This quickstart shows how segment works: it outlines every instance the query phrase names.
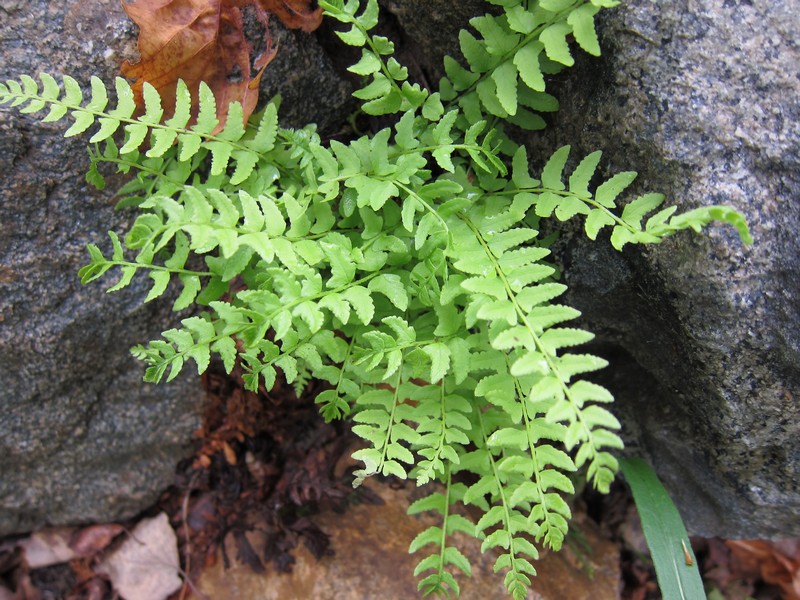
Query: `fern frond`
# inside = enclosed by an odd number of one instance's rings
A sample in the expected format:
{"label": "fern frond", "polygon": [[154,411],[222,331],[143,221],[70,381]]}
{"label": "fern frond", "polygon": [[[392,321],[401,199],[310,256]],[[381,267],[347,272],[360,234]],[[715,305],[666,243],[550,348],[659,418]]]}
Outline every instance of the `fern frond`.
{"label": "fern frond", "polygon": [[120,130],[124,130],[125,140],[118,152],[123,155],[136,151],[151,137],[146,155],[151,158],[162,156],[177,142],[180,148],[178,155],[179,161],[190,161],[203,147],[212,154],[212,175],[217,175],[225,171],[232,158],[238,166],[232,180],[234,184],[243,182],[251,173],[260,156],[271,149],[274,139],[270,132],[278,127],[276,111],[264,111],[258,129],[262,135],[246,140],[241,105],[232,103],[226,126],[219,134],[211,134],[217,126],[215,97],[207,85],[201,83],[199,93],[199,110],[196,123],[188,127],[191,104],[191,97],[185,83],[179,80],[173,117],[161,123],[164,112],[158,92],[146,82],[143,88],[145,111],[141,116],[134,116],[136,108],[130,86],[122,77],[115,80],[117,107],[107,111],[108,95],[104,84],[96,77],[91,78],[91,98],[85,102],[80,85],[70,76],[62,77],[63,93],[52,75],[41,73],[42,88],[29,76],[22,77],[19,82],[10,79],[0,86],[0,104],[22,107],[22,112],[33,113],[49,107],[49,112],[41,121],[52,122],[61,120],[69,113],[75,120],[63,135],[69,137],[83,133],[96,124],[100,126],[90,138],[90,143],[99,143],[108,140]]}
{"label": "fern frond", "polygon": [[353,458],[364,463],[364,468],[355,472],[354,486],[358,486],[365,478],[379,473],[386,476],[393,475],[402,479],[407,479],[407,468],[400,464],[413,465],[415,460],[407,445],[417,443],[418,434],[403,421],[412,417],[413,409],[409,404],[404,403],[400,385],[402,372],[402,365],[395,379],[393,390],[375,389],[362,394],[355,402],[359,409],[352,418],[358,424],[353,427],[353,431],[373,447],[354,452]]}
{"label": "fern frond", "polygon": [[418,582],[418,588],[424,596],[435,595],[447,597],[459,597],[460,587],[457,580],[446,568],[451,565],[470,577],[472,568],[468,559],[454,546],[448,546],[447,540],[457,532],[473,535],[475,525],[463,516],[453,512],[451,507],[462,500],[466,489],[464,484],[452,482],[450,468],[445,468],[442,478],[445,486],[445,493],[435,492],[414,502],[408,509],[408,513],[412,515],[424,512],[432,512],[442,517],[441,526],[433,526],[418,534],[409,546],[409,553],[416,553],[433,546],[434,552],[419,561],[414,573],[415,577],[427,574]]}
{"label": "fern frond", "polygon": [[[477,449],[463,457],[458,469],[471,471],[481,477],[464,493],[463,502],[477,505],[485,511],[475,527],[476,534],[483,540],[481,552],[496,548],[501,551],[494,565],[495,572],[506,569],[505,584],[512,597],[518,600],[526,597],[532,578],[537,572],[530,561],[538,558],[539,552],[526,536],[537,533],[535,525],[530,523],[526,514],[528,507],[524,501],[518,507],[512,500],[512,495],[525,476],[513,469],[503,468],[489,448],[492,431],[503,431],[503,425],[508,423],[508,416],[501,411],[479,411],[474,412],[476,420],[476,434],[473,439]],[[510,440],[507,432],[502,436],[504,443]],[[485,501],[488,495],[490,502]]]}
{"label": "fern frond", "polygon": [[[355,485],[376,473],[445,486],[411,505],[410,513],[430,511],[442,519],[415,539],[409,551],[426,552],[416,568],[423,594],[458,595],[454,569],[470,574],[470,563],[452,543],[457,532],[481,537],[484,551],[500,552],[495,564],[513,598],[526,597],[540,546],[559,549],[567,533],[574,472],[580,468],[595,487],[606,492],[618,468],[613,452],[621,446],[618,421],[607,408],[611,393],[586,378],[606,361],[575,349],[594,337],[569,323],[581,313],[557,302],[566,289],[549,259],[549,239],[539,236],[540,219],[568,220],[582,214],[587,235],[593,240],[608,226],[613,247],[657,242],[683,229],[699,230],[715,220],[732,224],[745,242],[751,241],[743,216],[727,207],[704,207],[678,215],[658,193],[621,201],[637,174],[625,171],[598,183],[599,151],[588,155],[566,174],[570,147],[559,148],[534,177],[525,150],[504,132],[504,122],[532,131],[545,126],[544,114],[558,109],[558,101],[546,92],[546,76],[573,64],[571,41],[593,56],[599,53],[594,20],[600,9],[617,5],[616,0],[489,0],[503,10],[477,17],[459,39],[464,61],[447,58],[439,91],[423,90],[393,56],[393,42],[372,32],[378,22],[378,0],[319,0],[325,13],[345,26],[337,35],[361,54],[349,71],[364,80],[355,95],[367,115],[396,115],[395,122],[375,133],[344,142],[322,140],[314,125],[292,130],[278,127],[278,98],[244,124],[241,106],[233,102],[225,128],[219,131],[215,96],[203,85],[195,106],[186,86],[179,82],[174,107],[164,107],[154,88],[144,85],[144,114],[137,116],[130,85],[117,79],[115,108],[109,110],[109,94],[98,78],[92,78],[88,100],[74,78],[26,77],[0,85],[0,102],[30,114],[46,109],[45,123],[73,117],[66,136],[91,131],[91,183],[105,185],[97,164],[108,161],[132,177],[120,191],[123,206],[137,207],[138,215],[124,238],[110,232],[111,257],[90,244],[88,264],[79,272],[83,282],[95,281],[117,268],[121,274],[109,292],[128,286],[139,272],[152,280],[145,302],[161,296],[177,279],[181,288],[173,310],[202,305],[206,310],[132,352],[146,363],[146,381],[172,380],[191,359],[202,373],[216,355],[229,373],[239,363],[249,390],[271,389],[280,375],[301,394],[311,376],[330,386],[315,398],[326,421],[350,416],[365,446],[353,455],[365,465],[356,472]],[[473,504],[482,514],[475,525],[457,512],[457,504]]]}
{"label": "fern frond", "polygon": [[507,192],[533,194],[534,214],[543,218],[554,216],[562,222],[579,215],[585,216],[585,232],[592,241],[604,227],[612,226],[611,243],[618,250],[628,243],[658,243],[667,237],[685,229],[700,230],[713,221],[728,223],[735,227],[743,243],[753,243],[745,221],[741,214],[731,208],[720,206],[703,207],[675,216],[677,206],[663,209],[649,218],[643,227],[642,220],[664,202],[664,196],[660,194],[645,194],[624,205],[621,215],[616,213],[618,199],[637,177],[635,172],[618,173],[602,183],[591,193],[590,184],[595,176],[602,152],[595,152],[584,158],[570,175],[566,185],[563,180],[565,167],[570,151],[569,145],[556,150],[547,162],[541,173],[541,183],[528,175],[526,154],[519,152],[515,155],[516,173],[515,189]]}

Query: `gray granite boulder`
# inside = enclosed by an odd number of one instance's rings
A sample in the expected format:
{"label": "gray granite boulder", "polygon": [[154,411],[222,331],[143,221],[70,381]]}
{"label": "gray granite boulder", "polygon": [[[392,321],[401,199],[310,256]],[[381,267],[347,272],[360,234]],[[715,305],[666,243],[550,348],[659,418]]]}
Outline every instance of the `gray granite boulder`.
{"label": "gray granite boulder", "polygon": [[[729,204],[747,215],[756,243],[744,248],[731,228],[711,227],[706,235],[682,234],[653,249],[629,248],[618,254],[605,239],[591,244],[575,227],[567,229],[557,251],[571,289],[568,301],[584,312],[584,324],[599,335],[594,349],[613,363],[604,376],[616,394],[630,452],[648,456],[678,502],[693,533],[737,537],[800,535],[800,236],[800,48],[797,43],[800,15],[794,2],[754,3],[746,0],[657,2],[653,0],[631,0],[605,13],[600,28],[603,57],[595,59],[577,51],[578,65],[548,83],[563,106],[546,131],[526,138],[534,163],[541,166],[552,151],[566,143],[573,144],[573,158],[602,148],[606,174],[632,169],[640,172],[639,191],[661,191],[682,210],[710,204]],[[433,80],[441,53],[456,53],[451,34],[472,16],[496,8],[481,2],[385,1],[403,29],[403,50],[412,52]]]}
{"label": "gray granite boulder", "polygon": [[800,17],[794,2],[677,1],[668,3],[632,0],[606,14],[602,24],[603,58],[582,57],[577,68],[555,81],[551,89],[563,104],[546,133],[530,140],[540,160],[563,143],[572,143],[575,156],[602,148],[608,173],[631,169],[640,171],[639,191],[661,191],[682,210],[710,204],[728,204],[746,214],[756,243],[743,247],[732,228],[713,226],[704,236],[684,233],[652,249],[632,248],[618,254],[604,241],[595,245],[573,235],[561,248],[572,304],[584,312],[586,325],[599,334],[599,348],[612,360],[612,378],[631,451],[647,454],[673,494],[694,533],[738,537],[800,535],[800,236],[800,47],[797,42]]}
{"label": "gray granite boulder", "polygon": [[[142,383],[143,367],[127,353],[130,346],[152,339],[177,320],[168,301],[141,305],[148,287],[145,280],[118,293],[106,295],[101,284],[81,286],[76,272],[86,261],[85,243],[107,244],[106,230],[125,231],[132,215],[113,211],[112,182],[107,192],[97,192],[83,181],[88,161],[85,139],[63,141],[64,123],[45,125],[12,111],[0,110],[0,535],[24,531],[43,526],[109,520],[131,516],[154,501],[160,491],[171,483],[176,463],[185,456],[199,423],[204,396],[197,377],[188,372],[173,384],[157,386]],[[93,73],[108,81],[114,77],[123,58],[135,58],[136,27],[125,16],[118,0],[52,2],[3,0],[0,5],[0,75],[2,79],[46,71],[56,75],[67,72],[85,85]],[[341,121],[349,87],[330,69],[330,63],[313,37],[275,27],[273,34],[282,47],[265,80],[265,98],[280,91],[286,99],[282,112],[288,123],[297,125],[316,120],[328,125]]]}
{"label": "gray granite boulder", "polygon": [[[109,520],[134,514],[156,498],[159,491],[171,482],[177,461],[186,454],[193,431],[199,426],[202,391],[196,378],[184,377],[168,386],[158,387],[142,383],[142,367],[127,353],[130,346],[155,336],[173,319],[168,302],[140,305],[146,291],[146,282],[114,295],[104,295],[101,285],[81,286],[76,273],[86,260],[86,242],[105,244],[105,231],[124,228],[130,216],[115,212],[111,193],[98,193],[83,179],[88,162],[85,140],[62,141],[63,124],[44,126],[33,119],[5,110],[0,111],[0,348],[0,534],[19,532],[46,525]],[[44,70],[53,73],[69,72],[82,82],[94,73],[113,77],[120,52],[129,51],[133,33],[116,1],[78,3],[4,2],[0,8],[0,47],[3,78]]]}

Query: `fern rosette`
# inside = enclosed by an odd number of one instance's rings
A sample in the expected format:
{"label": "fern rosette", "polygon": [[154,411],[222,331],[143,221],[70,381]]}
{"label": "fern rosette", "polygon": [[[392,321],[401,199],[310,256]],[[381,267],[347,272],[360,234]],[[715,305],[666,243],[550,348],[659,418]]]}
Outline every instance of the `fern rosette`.
{"label": "fern rosette", "polygon": [[[240,106],[231,104],[226,125],[219,132],[214,96],[202,86],[192,124],[192,98],[181,83],[172,116],[165,121],[158,93],[144,85],[144,113],[137,117],[129,84],[116,80],[117,106],[109,111],[107,89],[94,77],[88,102],[74,79],[42,75],[39,83],[27,76],[0,86],[0,102],[30,113],[49,108],[44,122],[74,117],[66,136],[94,129],[90,181],[103,184],[96,163],[105,161],[135,175],[121,191],[123,205],[135,206],[139,215],[124,238],[110,231],[111,256],[90,244],[90,262],[79,274],[88,283],[117,268],[122,276],[108,291],[120,290],[142,271],[153,281],[145,302],[160,297],[175,280],[182,287],[173,309],[196,307],[195,314],[133,353],[147,364],[146,381],[174,378],[190,358],[202,374],[216,354],[229,372],[240,363],[249,389],[271,389],[279,374],[301,393],[312,376],[329,384],[316,399],[326,420],[349,417],[366,446],[354,455],[364,465],[356,474],[356,484],[377,473],[439,486],[410,509],[438,513],[442,523],[419,534],[409,550],[423,554],[416,571],[421,592],[449,595],[460,590],[452,569],[470,574],[470,563],[452,542],[456,532],[479,537],[514,598],[525,598],[540,545],[559,550],[567,534],[575,472],[580,470],[596,489],[607,491],[618,469],[619,423],[607,407],[612,394],[586,377],[607,364],[600,358],[573,350],[592,339],[591,333],[569,325],[580,313],[558,301],[567,288],[559,282],[538,223],[546,217],[564,221],[581,215],[591,240],[608,226],[612,246],[657,242],[685,228],[698,230],[715,219],[733,224],[746,242],[750,238],[742,216],[727,207],[705,207],[679,215],[654,193],[617,205],[636,173],[621,173],[592,188],[601,153],[589,154],[565,177],[569,147],[558,149],[534,178],[525,148],[505,135],[503,122],[533,131],[545,125],[542,114],[557,109],[559,103],[545,91],[546,76],[573,64],[568,38],[593,55],[599,52],[593,17],[613,0],[490,0],[501,14],[477,16],[459,38],[464,62],[445,58],[446,76],[435,93],[409,81],[408,71],[393,58],[393,42],[369,32],[378,22],[378,0],[319,1],[328,16],[345,26],[338,34],[344,43],[361,48],[361,58],[349,69],[365,81],[355,94],[367,114],[394,116],[394,126],[345,142],[323,140],[312,125],[295,131],[278,127],[278,103],[271,102],[244,125]],[[474,524],[456,509],[460,503],[474,506],[481,515]]]}

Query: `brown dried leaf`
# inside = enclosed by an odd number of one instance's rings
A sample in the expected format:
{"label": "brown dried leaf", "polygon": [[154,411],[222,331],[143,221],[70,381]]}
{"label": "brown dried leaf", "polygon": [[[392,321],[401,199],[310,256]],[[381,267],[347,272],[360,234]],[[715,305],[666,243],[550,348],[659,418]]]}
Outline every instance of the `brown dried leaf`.
{"label": "brown dried leaf", "polygon": [[775,542],[759,540],[732,540],[726,542],[732,553],[740,562],[744,569],[759,571],[764,581],[781,588],[784,600],[800,600],[800,540],[790,540]]}
{"label": "brown dried leaf", "polygon": [[247,536],[245,531],[237,530],[232,533],[237,551],[237,560],[247,565],[256,573],[265,573],[265,568],[260,558],[253,548]]}
{"label": "brown dried leaf", "polygon": [[[169,113],[174,105],[177,80],[183,78],[195,98],[201,81],[209,85],[217,100],[218,131],[225,125],[229,103],[237,100],[242,106],[246,122],[257,104],[259,82],[264,70],[276,54],[268,34],[268,11],[272,11],[288,26],[310,31],[319,25],[322,12],[310,10],[308,0],[122,0],[123,9],[140,28],[139,42],[140,60],[136,63],[125,62],[121,68],[123,75],[136,80],[132,87],[139,107],[143,106],[142,89],[145,81],[154,86],[160,94],[165,111]],[[241,7],[252,5],[266,32],[267,50],[251,64],[251,47],[244,36]]]}

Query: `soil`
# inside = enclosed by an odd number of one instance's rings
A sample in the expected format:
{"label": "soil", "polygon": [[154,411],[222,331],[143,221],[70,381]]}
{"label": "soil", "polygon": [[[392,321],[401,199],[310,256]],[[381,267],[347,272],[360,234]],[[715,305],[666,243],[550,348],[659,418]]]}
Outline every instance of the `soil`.
{"label": "soil", "polygon": [[[210,369],[203,378],[208,397],[203,426],[197,433],[197,452],[177,466],[174,484],[164,492],[157,503],[130,522],[119,525],[99,525],[92,531],[106,534],[90,538],[86,528],[72,532],[92,540],[79,558],[45,568],[29,569],[24,552],[10,543],[0,544],[0,600],[109,600],[117,597],[108,580],[94,571],[97,564],[139,520],[165,512],[177,537],[181,568],[186,582],[197,582],[202,573],[221,560],[226,568],[234,563],[245,564],[256,573],[291,571],[299,545],[303,545],[316,559],[335,554],[336,549],[314,519],[321,511],[342,513],[355,504],[381,504],[383,499],[366,485],[354,490],[351,484],[354,464],[348,457],[358,442],[344,422],[325,424],[313,402],[322,385],[311,380],[300,390],[280,382],[269,392],[252,393],[244,389],[238,369],[228,376],[219,366]],[[797,598],[791,595],[792,567],[797,578],[800,553],[799,543],[789,559],[768,542],[733,542],[697,538],[692,542],[711,594],[708,598],[772,600]],[[619,547],[621,580],[618,597],[625,600],[654,600],[661,597],[630,493],[620,480],[606,496],[585,489],[574,501],[574,513],[597,524],[603,536]],[[169,600],[183,600],[191,595],[191,583],[186,583]],[[250,535],[257,528],[259,536]]]}

